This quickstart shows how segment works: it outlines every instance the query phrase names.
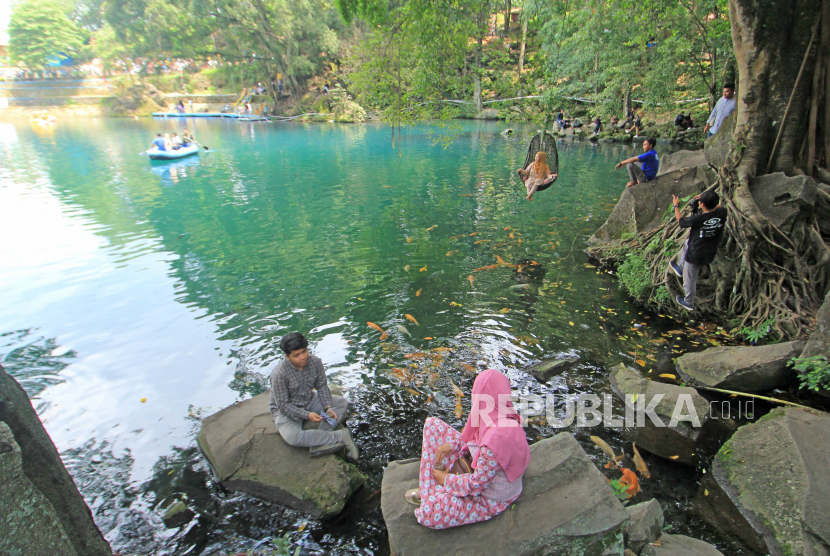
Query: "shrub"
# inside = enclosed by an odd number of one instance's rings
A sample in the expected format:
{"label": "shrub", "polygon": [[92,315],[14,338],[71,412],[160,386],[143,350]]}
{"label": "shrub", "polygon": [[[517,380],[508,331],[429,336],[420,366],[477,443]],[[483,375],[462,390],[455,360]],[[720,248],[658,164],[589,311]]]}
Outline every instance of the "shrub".
{"label": "shrub", "polygon": [[818,355],[812,357],[792,359],[787,363],[800,373],[799,378],[802,387],[813,391],[830,390],[830,365],[826,356],[822,355]]}
{"label": "shrub", "polygon": [[365,121],[366,111],[361,105],[354,101],[352,97],[343,89],[338,84],[330,92],[331,104],[332,112],[336,121],[345,122],[353,122],[357,123]]}
{"label": "shrub", "polygon": [[649,274],[649,270],[645,260],[639,253],[633,252],[627,254],[624,262],[618,268],[619,281],[630,295],[639,299],[644,299],[651,289],[652,285]]}
{"label": "shrub", "polygon": [[775,319],[771,318],[763,322],[755,328],[743,327],[739,330],[739,334],[743,336],[748,341],[753,344],[759,343],[766,339],[770,333],[775,322]]}

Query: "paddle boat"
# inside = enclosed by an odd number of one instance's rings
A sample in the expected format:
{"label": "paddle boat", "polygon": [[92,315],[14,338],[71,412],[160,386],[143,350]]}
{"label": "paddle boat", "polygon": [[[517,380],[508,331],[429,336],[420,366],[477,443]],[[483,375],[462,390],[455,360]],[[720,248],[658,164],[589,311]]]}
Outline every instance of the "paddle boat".
{"label": "paddle boat", "polygon": [[180,149],[167,151],[167,150],[162,151],[155,148],[146,151],[146,153],[151,160],[171,160],[180,159],[198,153],[199,147],[196,143],[191,143],[190,145],[181,147]]}
{"label": "paddle boat", "polygon": [[38,112],[33,112],[30,118],[30,122],[33,123],[45,125],[49,125],[56,122],[56,118],[48,113],[47,111],[36,111]]}

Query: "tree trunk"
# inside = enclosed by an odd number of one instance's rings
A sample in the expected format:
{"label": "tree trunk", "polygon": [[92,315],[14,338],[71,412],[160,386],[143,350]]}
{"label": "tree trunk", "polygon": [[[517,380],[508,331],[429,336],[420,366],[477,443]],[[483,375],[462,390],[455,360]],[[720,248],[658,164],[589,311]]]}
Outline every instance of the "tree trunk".
{"label": "tree trunk", "polygon": [[475,85],[473,102],[475,110],[477,114],[481,112],[483,108],[481,96],[481,57],[483,41],[483,37],[479,34],[475,55],[475,70],[474,81]]}
{"label": "tree trunk", "polygon": [[527,20],[525,19],[522,26],[522,34],[520,51],[519,62],[518,66],[520,77],[523,70],[525,54],[526,44],[527,29],[528,25]]}
{"label": "tree trunk", "polygon": [[631,97],[631,91],[630,87],[626,86],[623,98],[623,117],[624,119],[632,108]]}
{"label": "tree trunk", "polygon": [[509,37],[510,27],[510,20],[512,8],[512,0],[507,0],[506,3],[505,19],[504,26],[504,35],[506,39]]}

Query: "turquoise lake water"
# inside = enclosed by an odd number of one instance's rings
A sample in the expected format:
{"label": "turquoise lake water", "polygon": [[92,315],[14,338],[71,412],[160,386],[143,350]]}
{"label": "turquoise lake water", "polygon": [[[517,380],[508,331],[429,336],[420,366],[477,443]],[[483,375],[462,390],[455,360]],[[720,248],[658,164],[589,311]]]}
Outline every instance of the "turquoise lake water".
{"label": "turquoise lake water", "polygon": [[[559,145],[561,178],[529,203],[514,172],[523,162],[533,124],[519,125],[512,139],[498,135],[505,123],[460,122],[446,149],[438,126],[404,128],[400,150],[392,147],[390,128],[380,125],[246,123],[223,120],[61,120],[52,128],[0,123],[0,292],[0,360],[26,389],[113,547],[139,554],[234,554],[279,531],[288,531],[308,549],[340,553],[388,553],[377,492],[383,467],[391,460],[418,455],[423,417],[437,415],[461,428],[452,385],[469,392],[477,369],[491,367],[507,372],[516,387],[536,393],[608,392],[607,375],[612,366],[643,358],[643,372],[672,372],[671,358],[694,344],[649,342],[677,324],[639,312],[611,275],[599,273],[584,254],[585,240],[606,220],[628,178],[612,166],[635,152],[634,146],[564,142]],[[282,335],[295,329],[305,333],[328,368],[329,380],[346,390],[355,411],[350,423],[363,453],[361,468],[371,478],[339,519],[302,527],[303,515],[216,488],[194,443],[200,418],[264,390]],[[645,498],[659,496],[676,531],[718,541],[705,527],[687,515],[696,480],[693,471],[648,459],[671,480],[644,487]],[[180,131],[186,125],[209,150],[179,162],[155,163],[140,155],[156,132]],[[209,518],[182,532],[164,529],[155,507],[166,498],[183,493]],[[542,385],[521,370],[535,361],[564,355],[580,356],[577,367]],[[589,442],[590,429],[569,429],[599,463],[601,453]],[[560,432],[541,425],[527,430],[531,440]],[[623,448],[616,431],[601,435]],[[384,341],[368,321],[389,332]]]}

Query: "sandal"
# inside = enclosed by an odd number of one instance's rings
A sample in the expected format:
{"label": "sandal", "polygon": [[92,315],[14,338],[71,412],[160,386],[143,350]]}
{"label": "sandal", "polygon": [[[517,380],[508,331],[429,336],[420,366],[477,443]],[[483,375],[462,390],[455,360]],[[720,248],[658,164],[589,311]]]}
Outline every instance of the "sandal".
{"label": "sandal", "polygon": [[421,506],[421,501],[419,491],[419,489],[411,489],[405,492],[405,498],[407,502],[415,506]]}

